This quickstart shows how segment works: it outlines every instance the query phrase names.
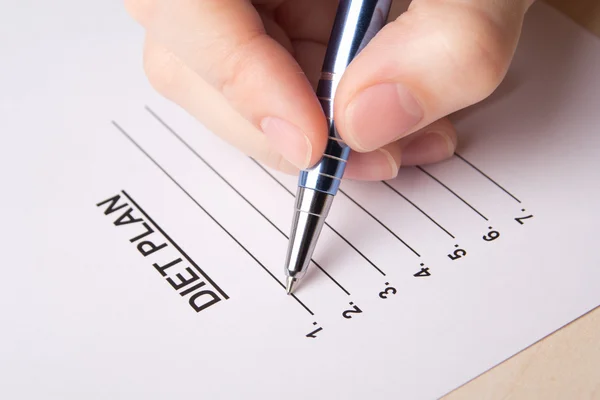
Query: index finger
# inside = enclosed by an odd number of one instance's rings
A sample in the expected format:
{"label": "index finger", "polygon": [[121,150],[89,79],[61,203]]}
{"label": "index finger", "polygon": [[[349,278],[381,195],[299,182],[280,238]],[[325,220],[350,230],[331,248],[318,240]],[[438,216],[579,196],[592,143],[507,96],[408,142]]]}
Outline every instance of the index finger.
{"label": "index finger", "polygon": [[[301,169],[308,167],[318,161],[324,150],[327,136],[327,123],[311,85],[298,64],[287,50],[266,33],[261,16],[253,5],[247,0],[177,0],[127,0],[126,5],[131,14],[147,30],[149,35],[169,49],[206,81],[222,93],[234,108],[255,126],[263,131],[271,143],[291,162]],[[264,5],[276,5],[282,1],[261,0]]]}

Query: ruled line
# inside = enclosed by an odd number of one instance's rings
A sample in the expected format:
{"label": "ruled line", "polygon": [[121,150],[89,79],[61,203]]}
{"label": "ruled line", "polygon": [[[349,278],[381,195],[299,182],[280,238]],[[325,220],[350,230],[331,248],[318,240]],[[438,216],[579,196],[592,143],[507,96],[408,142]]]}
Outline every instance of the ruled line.
{"label": "ruled line", "polygon": [[520,199],[519,199],[501,185],[496,181],[486,174],[481,170],[462,156],[457,153],[455,153],[456,156],[476,171],[495,185],[503,191],[520,204],[522,203]]}
{"label": "ruled line", "polygon": [[409,199],[398,190],[386,182],[382,182],[385,186],[392,190],[395,193],[401,197],[415,208],[420,212],[438,227],[442,230],[448,235],[455,240],[455,236],[451,233],[434,219],[428,214]]}
{"label": "ruled line", "polygon": [[[191,200],[218,226],[247,254],[276,282],[280,285],[283,290],[285,290],[285,285],[276,278],[255,255],[251,252],[232,234],[211,214],[177,181],[152,157],[119,125],[114,121],[111,122],[116,128],[119,131],[142,153],[167,177]],[[306,311],[312,315],[314,314],[295,294],[290,295],[295,299],[297,303],[301,305]]]}
{"label": "ruled line", "polygon": [[391,234],[398,240],[408,249],[418,257],[421,257],[421,255],[398,235],[391,229],[380,220],[376,217],[363,206],[342,190],[340,188],[339,191],[341,193],[368,215]]}
{"label": "ruled line", "polygon": [[486,217],[479,211],[455,192],[442,182],[431,174],[419,166],[415,167],[418,169],[442,186],[451,193],[462,202],[475,212],[480,216],[486,221],[489,221],[487,217]]}
{"label": "ruled line", "polygon": [[[340,233],[336,230],[325,220],[325,225],[330,229],[351,248],[370,265],[382,275],[386,276],[385,272],[383,271],[363,253],[357,248],[346,238]],[[295,197],[294,193],[291,191],[272,174],[262,165],[255,160],[251,158],[252,161],[262,170],[275,182],[281,187],[289,194],[293,197]]]}
{"label": "ruled line", "polygon": [[[246,197],[220,173],[185,140],[168,124],[155,112],[146,105],[146,110],[169,132],[179,141],[198,159],[205,165],[242,199],[270,224],[274,228],[283,236],[289,241],[289,236],[285,233],[269,218]],[[321,267],[315,260],[311,259],[314,265],[322,272],[337,286],[348,295],[351,294],[342,285]]]}

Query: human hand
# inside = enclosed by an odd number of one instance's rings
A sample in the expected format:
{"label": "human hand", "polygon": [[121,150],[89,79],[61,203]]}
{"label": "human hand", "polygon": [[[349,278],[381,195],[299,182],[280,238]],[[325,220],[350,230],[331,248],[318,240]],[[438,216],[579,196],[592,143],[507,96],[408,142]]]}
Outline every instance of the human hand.
{"label": "human hand", "polygon": [[[291,173],[313,165],[321,158],[327,139],[327,123],[314,91],[318,80],[338,0],[126,0],[126,9],[146,30],[144,65],[149,81],[157,91],[186,110],[212,131],[248,155],[274,168]],[[338,87],[334,103],[334,118],[340,135],[353,150],[345,174],[346,179],[381,180],[396,177],[399,167],[439,162],[452,156],[457,144],[456,130],[446,116],[487,98],[503,80],[517,45],[525,13],[535,0],[405,0],[395,5],[408,10],[384,28],[349,66]]]}

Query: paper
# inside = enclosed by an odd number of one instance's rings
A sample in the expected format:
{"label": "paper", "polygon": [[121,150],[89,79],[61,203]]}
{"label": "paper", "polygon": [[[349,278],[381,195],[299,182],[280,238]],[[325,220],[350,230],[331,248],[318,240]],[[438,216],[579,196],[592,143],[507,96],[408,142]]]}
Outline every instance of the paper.
{"label": "paper", "polygon": [[143,34],[116,2],[60,2],[22,5],[0,12],[2,64],[0,78],[2,205],[3,277],[1,283],[0,397],[7,399],[130,399],[189,398],[226,399],[386,398],[433,399],[444,395],[600,304],[600,274],[597,241],[600,165],[600,119],[599,42],[541,3],[530,12],[517,57],[504,84],[492,98],[460,115],[461,156],[439,165],[403,170],[397,180],[385,183],[345,182],[330,215],[308,276],[294,298],[286,296],[281,283],[296,179],[267,170],[221,141],[177,107],[153,93],[141,71],[140,52]]}

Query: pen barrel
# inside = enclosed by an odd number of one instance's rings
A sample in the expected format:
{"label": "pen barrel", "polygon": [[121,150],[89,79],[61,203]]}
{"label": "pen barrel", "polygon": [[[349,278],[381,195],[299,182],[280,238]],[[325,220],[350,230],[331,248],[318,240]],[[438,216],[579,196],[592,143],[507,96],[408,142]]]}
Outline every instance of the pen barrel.
{"label": "pen barrel", "polygon": [[322,69],[325,73],[342,74],[350,63],[381,29],[387,21],[391,6],[392,0],[341,0],[339,4]]}
{"label": "pen barrel", "polygon": [[315,166],[300,173],[299,186],[333,195],[337,194],[344,173],[351,149],[341,138],[336,129],[334,119],[334,102],[336,91],[342,75],[352,61],[386,23],[390,10],[392,0],[341,0],[339,4],[329,43],[316,93],[328,122],[328,142],[322,158]]}

